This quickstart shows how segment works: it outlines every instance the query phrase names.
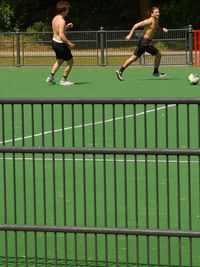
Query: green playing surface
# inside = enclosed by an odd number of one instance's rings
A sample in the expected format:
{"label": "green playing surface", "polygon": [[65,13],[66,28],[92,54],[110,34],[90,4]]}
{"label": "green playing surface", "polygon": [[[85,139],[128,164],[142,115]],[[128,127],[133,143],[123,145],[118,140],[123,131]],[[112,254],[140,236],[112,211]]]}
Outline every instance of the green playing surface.
{"label": "green playing surface", "polygon": [[[148,227],[154,229],[158,228],[158,217],[160,229],[167,229],[167,188],[170,192],[170,229],[178,229],[181,224],[181,230],[188,230],[190,224],[189,219],[191,215],[192,230],[199,231],[200,220],[199,177],[199,157],[192,157],[189,165],[186,157],[180,157],[180,171],[175,157],[169,157],[168,167],[166,163],[166,157],[138,157],[137,161],[132,155],[127,157],[127,171],[126,175],[123,155],[117,157],[113,168],[113,157],[107,155],[105,159],[99,155],[95,159],[87,154],[85,164],[81,156],[65,156],[64,164],[61,155],[46,155],[44,159],[40,154],[35,155],[33,164],[33,155],[26,155],[26,160],[20,155],[15,155],[16,162],[13,166],[13,155],[6,154],[6,183],[3,178],[4,159],[0,154],[0,192],[1,200],[0,204],[1,220],[0,224],[4,224],[5,214],[4,206],[6,198],[8,224],[24,224],[24,215],[25,199],[27,212],[26,216],[27,224],[35,224],[33,213],[37,218],[36,224],[41,225],[45,224],[64,226],[64,212],[67,212],[67,226],[85,226],[85,219],[88,226],[104,227],[105,223],[105,196],[107,211],[107,227],[116,227],[115,217],[117,217],[117,227],[125,227],[126,214],[124,209],[125,201],[127,201],[128,223],[128,228],[147,228],[147,201],[149,217]],[[2,68],[0,78],[0,98],[107,98],[184,97],[200,97],[200,85],[190,86],[187,80],[188,75],[193,72],[199,73],[199,67],[161,67],[160,71],[168,73],[166,77],[161,79],[152,77],[152,67],[130,67],[124,72],[124,82],[117,80],[114,67],[74,67],[70,75],[70,79],[75,85],[65,87],[59,85],[59,80],[63,74],[61,69],[55,77],[57,84],[50,87],[45,81],[50,69],[45,67],[31,68]],[[84,235],[79,234],[75,236],[69,234],[66,239],[61,235],[29,233],[25,241],[25,233],[18,233],[17,239],[14,233],[8,233],[8,267],[15,267],[18,256],[18,266],[56,266],[65,266],[66,262],[64,252],[66,244],[68,261],[67,266],[86,266],[84,244],[87,243],[87,266],[95,266],[95,253],[98,248],[98,267],[105,266],[106,253],[108,253],[107,262],[109,267],[118,266],[126,267],[127,245],[128,241],[130,266],[136,266],[137,251],[139,255],[139,266],[147,267],[147,248],[149,243],[150,258],[148,265],[152,267],[158,266],[158,257],[160,261],[160,266],[169,266],[169,253],[171,253],[171,266],[191,266],[189,252],[191,248],[190,240],[173,238],[170,241],[164,237],[159,240],[155,237],[150,238],[142,237],[120,237],[110,236],[106,242],[106,236],[88,236],[87,242]],[[192,240],[193,257],[192,255],[193,266],[200,267],[200,240]],[[60,111],[55,109],[55,143],[61,146],[61,138],[59,117]],[[86,146],[92,146],[90,137],[91,117],[90,110],[86,110]],[[4,256],[5,248],[5,235],[0,232],[0,265],[5,266]],[[82,146],[81,117],[74,120],[77,126],[76,145]],[[138,109],[138,146],[143,146],[144,138],[139,136],[140,124],[142,125],[144,112]],[[197,130],[194,126],[191,134],[191,146],[197,149],[198,141]],[[25,144],[31,146],[32,142],[30,131],[31,127],[24,130],[26,138]],[[20,146],[21,131],[20,126],[15,129],[16,138],[15,142],[16,146]],[[138,215],[135,210],[136,168],[137,163]],[[12,145],[12,130],[6,129],[6,145]],[[96,133],[101,125],[102,117],[100,113],[95,115]],[[154,147],[153,127],[149,127],[149,147]],[[106,146],[112,146],[113,142],[109,124],[106,134],[108,141]],[[64,193],[63,188],[63,168],[67,169],[65,186],[66,203],[63,202]],[[116,125],[118,130],[122,129],[120,122],[120,108],[115,110],[117,118]],[[154,122],[154,111],[150,105],[147,110],[150,117],[149,124]],[[190,108],[191,124],[195,124],[196,108]],[[184,148],[187,144],[187,136],[183,134],[180,137],[180,146]],[[159,146],[163,147],[165,143],[164,134],[159,130]],[[69,118],[65,126],[71,139],[71,123]],[[187,110],[183,107],[180,121],[186,121]],[[161,106],[158,118],[159,124],[165,114]],[[169,145],[176,147],[175,136],[171,135]],[[123,138],[117,137],[117,147],[123,147]],[[47,242],[47,263],[44,259],[44,242]],[[169,109],[169,116],[175,117],[175,110],[172,105]],[[35,130],[36,135],[40,133],[42,127],[36,123]],[[25,249],[25,244],[28,244],[27,249],[28,263],[24,261]],[[9,106],[5,111],[9,122],[11,110]],[[97,136],[97,147],[102,147],[102,139]],[[29,107],[27,108],[26,121],[31,120]],[[51,136],[44,142],[47,146],[51,145]],[[86,189],[84,189],[84,166],[86,171]],[[21,120],[16,108],[15,120]],[[96,193],[96,212],[94,205],[94,189]],[[131,110],[127,109],[127,126]],[[52,125],[45,124],[47,134]],[[180,222],[178,222],[178,205],[180,205]],[[110,113],[108,109],[106,120],[110,122]],[[182,134],[188,130],[182,124]],[[106,180],[104,174],[104,159],[106,165]],[[127,137],[127,143],[130,148],[132,143]],[[56,203],[56,214],[51,209]],[[35,145],[41,145],[36,136]],[[56,180],[55,192],[51,191]],[[2,145],[2,133],[0,133],[0,145]],[[189,171],[192,179],[188,182],[188,175]],[[87,207],[86,214],[84,210],[84,200]],[[48,108],[45,117],[48,122]],[[46,173],[44,186],[44,166]],[[134,250],[139,243],[139,251]],[[43,214],[45,204],[47,213]],[[74,249],[78,242],[76,254]],[[74,164],[77,170],[74,175]],[[126,200],[125,191],[126,189],[128,197]],[[155,178],[158,174],[158,184]],[[5,186],[8,194],[5,196]],[[44,188],[46,197],[44,203]],[[14,219],[14,209],[17,215]],[[192,208],[190,215],[189,204]],[[65,145],[72,145],[71,141]],[[25,160],[25,174],[23,168]],[[24,185],[24,176],[27,177]],[[40,112],[36,109],[36,115]],[[58,245],[56,250],[54,243]],[[116,265],[116,259],[120,262]],[[107,252],[105,246],[107,242]]]}
{"label": "green playing surface", "polygon": [[154,78],[152,75],[152,67],[140,67],[136,68],[132,67],[128,68],[124,73],[124,81],[122,82],[118,81],[115,74],[116,67],[74,67],[69,77],[71,81],[75,82],[74,86],[66,87],[59,86],[59,81],[62,75],[62,69],[57,73],[56,78],[57,84],[54,86],[48,86],[45,81],[50,72],[50,68],[32,67],[34,68],[21,68],[2,68],[0,78],[0,97],[31,97],[48,98],[71,97],[85,98],[100,97],[166,97],[196,97],[200,96],[200,84],[196,86],[189,86],[187,79],[188,75],[193,72],[199,72],[199,68],[195,67],[161,67],[160,71],[167,73],[167,77],[160,79]]}

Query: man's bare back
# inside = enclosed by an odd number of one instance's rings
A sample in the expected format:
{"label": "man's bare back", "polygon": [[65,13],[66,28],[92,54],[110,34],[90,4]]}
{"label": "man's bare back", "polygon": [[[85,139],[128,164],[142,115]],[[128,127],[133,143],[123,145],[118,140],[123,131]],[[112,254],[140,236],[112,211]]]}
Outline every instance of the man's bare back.
{"label": "man's bare back", "polygon": [[62,29],[60,29],[63,24],[65,24],[65,22],[62,16],[61,15],[57,15],[53,18],[52,22],[53,36],[56,40],[62,41],[60,37],[60,30]]}

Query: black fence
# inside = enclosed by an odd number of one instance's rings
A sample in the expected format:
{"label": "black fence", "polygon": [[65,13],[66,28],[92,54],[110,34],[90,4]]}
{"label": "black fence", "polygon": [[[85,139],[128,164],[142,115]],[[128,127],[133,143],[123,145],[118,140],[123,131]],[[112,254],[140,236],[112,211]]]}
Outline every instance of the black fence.
{"label": "black fence", "polygon": [[2,266],[103,266],[152,266],[185,266],[199,267],[200,249],[200,148],[199,144],[200,128],[200,99],[92,99],[88,100],[78,99],[37,100],[31,99],[0,99],[0,124],[1,130],[0,167],[0,262]]}
{"label": "black fence", "polygon": [[[98,31],[74,31],[68,32],[68,38],[75,43],[75,48],[73,51],[75,61],[75,65],[88,66],[120,65],[122,61],[133,53],[133,50],[137,43],[141,32],[137,31],[132,41],[130,42],[125,41],[125,37],[129,31],[107,31],[102,28]],[[0,33],[0,66],[17,66],[50,65],[55,61],[55,56],[51,47],[52,32],[34,32],[30,33],[17,31],[12,33]],[[154,40],[155,44],[162,52],[162,65],[193,65],[193,33],[191,25],[188,28],[182,29],[170,29],[167,34],[161,31],[156,34]],[[146,54],[134,65],[153,65],[153,58]]]}

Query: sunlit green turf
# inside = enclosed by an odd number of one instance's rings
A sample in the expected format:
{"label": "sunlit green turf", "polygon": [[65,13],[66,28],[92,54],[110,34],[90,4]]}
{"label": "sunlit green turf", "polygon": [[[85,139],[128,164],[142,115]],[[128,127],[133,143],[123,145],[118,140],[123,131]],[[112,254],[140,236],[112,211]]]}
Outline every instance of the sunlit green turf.
{"label": "sunlit green turf", "polygon": [[195,72],[200,73],[200,69],[197,67],[186,67],[160,67],[160,71],[167,73],[167,77],[162,79],[154,78],[152,75],[152,67],[129,67],[124,73],[124,82],[117,80],[115,73],[117,67],[74,67],[70,75],[69,79],[75,83],[73,86],[65,87],[59,85],[59,81],[62,75],[62,67],[56,75],[56,80],[57,84],[54,86],[47,85],[45,81],[50,72],[50,68],[44,67],[34,67],[4,68],[0,69],[1,73],[0,78],[0,97],[32,97],[37,98],[56,97],[95,98],[110,97],[115,98],[120,97],[196,97],[200,96],[200,84],[196,86],[189,85],[187,78],[190,73]]}

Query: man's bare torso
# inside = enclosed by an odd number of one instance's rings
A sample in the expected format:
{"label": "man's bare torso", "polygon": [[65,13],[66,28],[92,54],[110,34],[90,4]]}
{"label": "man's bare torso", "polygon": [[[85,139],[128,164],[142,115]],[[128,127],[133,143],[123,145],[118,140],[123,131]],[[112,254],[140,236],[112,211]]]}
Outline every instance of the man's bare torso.
{"label": "man's bare torso", "polygon": [[59,36],[61,24],[63,24],[63,22],[65,22],[62,16],[60,15],[58,15],[54,17],[52,21],[53,36],[56,40],[61,41],[62,41],[60,37]]}
{"label": "man's bare torso", "polygon": [[153,38],[154,34],[158,27],[158,20],[151,17],[152,18],[147,19],[146,23],[145,23],[146,25],[144,26],[143,37],[143,38],[148,39],[152,40],[151,39]]}

